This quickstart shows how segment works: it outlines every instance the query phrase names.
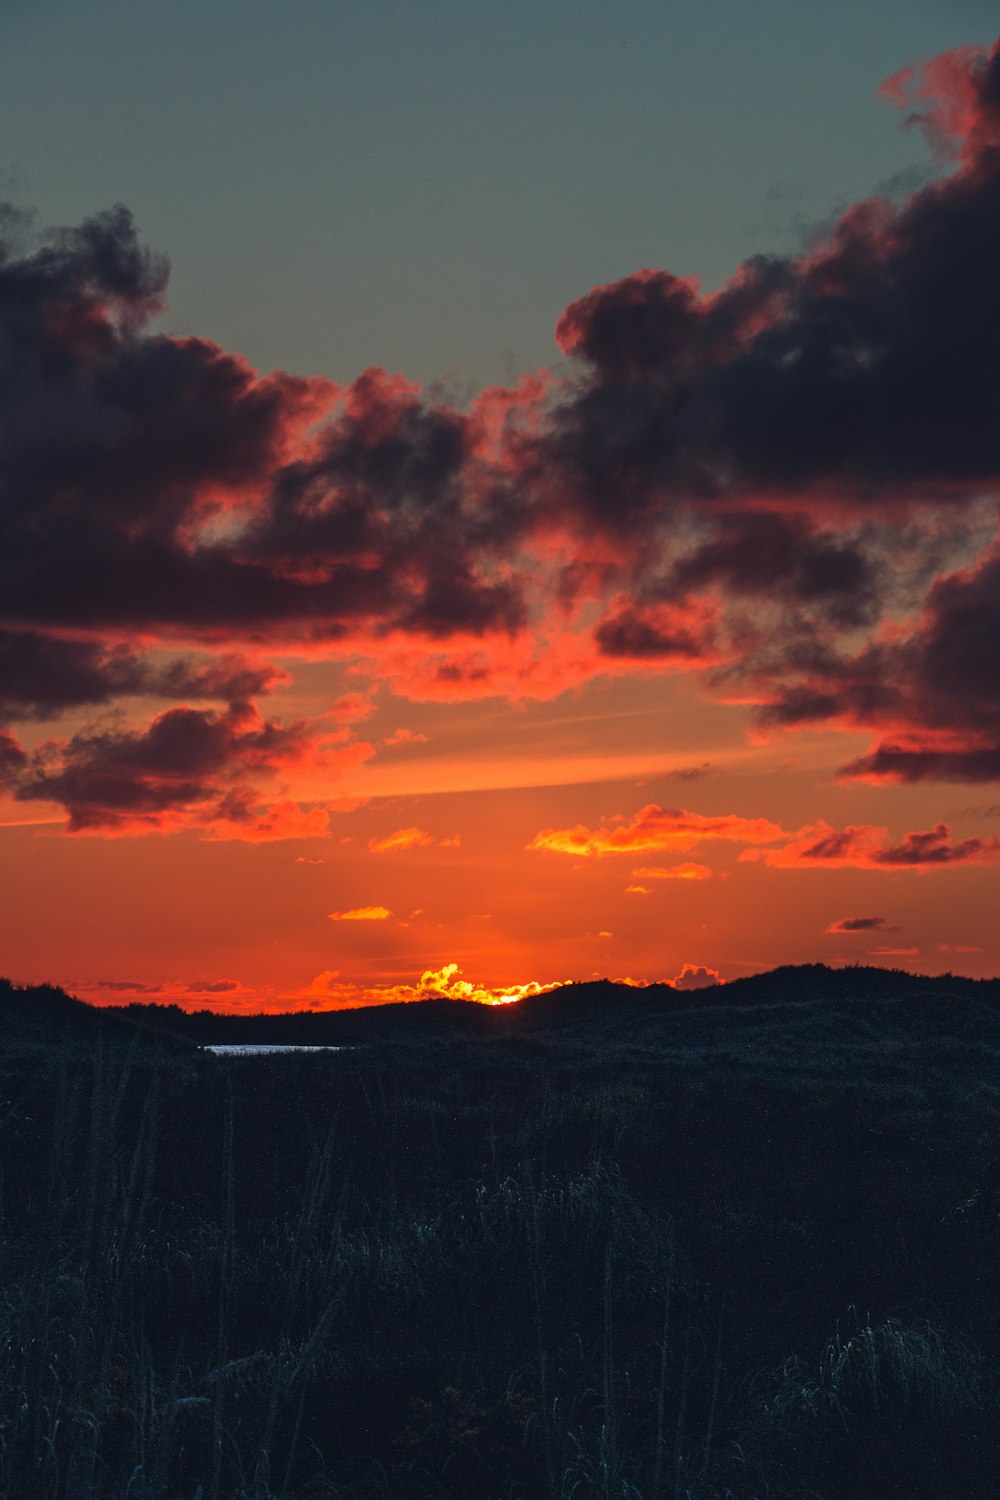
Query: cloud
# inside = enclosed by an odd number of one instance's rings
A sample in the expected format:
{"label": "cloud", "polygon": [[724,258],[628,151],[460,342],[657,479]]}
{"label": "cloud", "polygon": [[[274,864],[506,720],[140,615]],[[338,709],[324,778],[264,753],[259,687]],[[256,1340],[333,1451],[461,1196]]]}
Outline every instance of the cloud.
{"label": "cloud", "polygon": [[801,830],[780,848],[743,850],[739,857],[741,861],[759,860],[774,868],[850,868],[884,870],[926,870],[962,864],[993,864],[1000,858],[1000,838],[969,838],[952,844],[950,826],[941,822],[928,831],[909,832],[899,844],[887,843],[888,829],[872,825],[850,825],[840,831],[822,821]]}
{"label": "cloud", "polygon": [[870,750],[841,768],[840,776],[873,781],[917,782],[924,781],[985,782],[1000,779],[1000,549],[991,547],[971,566],[941,575],[931,587],[916,618],[852,655],[808,646],[786,652],[776,665],[777,682],[772,693],[762,681],[758,720],[766,729],[836,722],[846,729],[874,729],[879,737]]}
{"label": "cloud", "polygon": [[826,239],[796,257],[761,257],[748,261],[721,291],[704,297],[693,280],[650,269],[590,292],[566,309],[556,329],[562,351],[587,369],[574,405],[560,414],[560,456],[601,524],[623,529],[642,524],[667,494],[711,501],[737,496],[849,495],[871,503],[909,493],[951,498],[974,493],[1000,474],[1000,440],[993,417],[1000,378],[992,358],[1000,300],[993,269],[997,227],[999,47],[990,52],[963,48],[925,69],[919,86],[933,102],[926,119],[946,119],[959,138],[957,171],[897,204],[873,198],[844,212]]}
{"label": "cloud", "polygon": [[667,582],[671,595],[687,594],[710,585],[721,586],[730,596],[769,599],[816,606],[837,625],[854,626],[868,622],[876,612],[876,564],[858,539],[825,533],[807,516],[768,511],[721,512],[714,518],[714,533],[677,561]]}
{"label": "cloud", "polygon": [[330,716],[339,722],[352,723],[369,719],[376,711],[376,705],[369,697],[357,692],[350,692],[340,696],[329,709]]}
{"label": "cloud", "polygon": [[[413,1002],[436,998],[493,1005],[506,1004],[551,991],[565,981],[547,983],[528,981],[507,986],[496,986],[466,979],[458,963],[446,963],[437,968],[428,968],[414,981],[380,985],[365,985],[343,979],[339,970],[325,969],[297,991],[249,988],[237,980],[195,981],[167,980],[156,984],[124,981],[86,981],[72,984],[73,991],[97,1004],[128,1004],[132,999],[177,1004],[189,1010],[208,1007],[219,1012],[285,1012],[298,1009],[323,1010]],[[333,915],[336,920],[382,920],[346,913]],[[385,913],[385,908],[361,908],[362,912]]]}
{"label": "cloud", "polygon": [[719,972],[713,968],[705,966],[684,963],[679,974],[665,982],[677,990],[693,990],[717,986],[722,983]]}
{"label": "cloud", "polygon": [[124,696],[135,695],[179,699],[218,699],[226,702],[245,701],[290,681],[287,673],[273,665],[254,661],[235,651],[202,661],[182,657],[164,663],[139,655],[126,645],[109,645],[89,639],[72,639],[26,630],[0,630],[0,709],[9,719],[48,718],[70,707],[105,704]]}
{"label": "cloud", "polygon": [[668,779],[679,780],[687,782],[699,780],[712,774],[715,769],[710,762],[704,762],[700,764],[678,768],[668,774]]}
{"label": "cloud", "polygon": [[542,984],[535,981],[499,988],[476,983],[463,978],[460,966],[455,963],[449,963],[436,970],[426,970],[421,977],[419,987],[419,998],[442,996],[446,998],[492,1004],[510,1003],[556,989],[563,981]]}
{"label": "cloud", "polygon": [[274,804],[261,811],[239,818],[229,815],[226,819],[213,823],[204,836],[211,841],[228,841],[237,840],[249,843],[259,843],[295,839],[327,838],[329,834],[329,814],[326,808],[314,807],[306,809],[289,799]]}
{"label": "cloud", "polygon": [[294,768],[315,765],[331,776],[371,754],[371,747],[334,736],[316,737],[303,721],[287,725],[264,719],[251,704],[232,704],[223,712],[182,707],[166,710],[143,728],[90,727],[65,740],[49,740],[20,761],[12,783],[16,799],[53,801],[66,808],[69,833],[111,836],[140,832],[172,833],[187,827],[199,828],[212,838],[240,838],[249,841],[326,836],[328,814],[322,809],[303,810],[284,796],[268,807],[258,784]]}
{"label": "cloud", "polygon": [[407,827],[380,838],[372,838],[367,846],[372,853],[397,852],[419,847],[427,847],[433,845],[435,841],[429,833],[417,827]]}
{"label": "cloud", "polygon": [[878,781],[916,782],[923,781],[984,782],[1000,780],[1000,744],[957,746],[945,749],[888,742],[847,764],[841,770],[842,776]]}
{"label": "cloud", "polygon": [[914,957],[918,955],[920,951],[917,947],[898,947],[880,946],[867,951],[873,956],[886,957]]}
{"label": "cloud", "polygon": [[763,818],[748,819],[732,815],[712,818],[678,809],[665,809],[656,804],[647,804],[628,822],[619,817],[594,830],[578,824],[575,828],[541,830],[527,847],[531,850],[542,850],[581,857],[599,857],[611,854],[632,854],[649,851],[686,852],[704,840],[719,840],[750,844],[767,844],[787,836],[780,826]]}
{"label": "cloud", "polygon": [[9,731],[0,728],[0,789],[16,786],[19,779],[27,763],[27,756],[17,740]]}
{"label": "cloud", "polygon": [[896,930],[888,927],[886,917],[876,916],[874,917],[847,917],[838,919],[830,923],[825,930],[828,934],[837,934],[863,933],[881,930]]}
{"label": "cloud", "polygon": [[382,921],[392,918],[392,911],[383,906],[373,905],[329,913],[329,919],[335,921]]}
{"label": "cloud", "polygon": [[595,630],[595,641],[599,651],[604,657],[670,665],[676,668],[689,669],[711,665],[720,659],[716,641],[716,623],[712,611],[692,606],[686,609],[673,604],[654,601],[644,602],[619,596],[608,605],[608,613]]}
{"label": "cloud", "polygon": [[430,833],[416,826],[410,826],[396,831],[380,838],[372,838],[368,845],[370,852],[378,854],[401,852],[412,849],[436,846],[442,848],[458,848],[461,844],[461,834],[439,839],[435,839]]}
{"label": "cloud", "polygon": [[382,742],[381,748],[397,748],[403,746],[417,745],[429,743],[429,738],[426,734],[406,728],[399,728],[388,738]]}
{"label": "cloud", "polygon": [[[872,744],[841,773],[877,781],[1000,780],[1000,549],[985,536],[978,506],[1000,493],[1000,278],[1000,49],[961,48],[889,80],[885,94],[919,122],[944,170],[899,202],[877,197],[853,205],[798,255],[751,257],[715,292],[666,269],[643,269],[575,299],[556,324],[568,371],[485,391],[461,409],[384,370],[366,369],[348,387],[278,371],[262,378],[244,359],[206,340],[157,332],[167,289],[167,262],[144,247],[122,206],[40,239],[9,210],[0,225],[0,705],[6,722],[158,695],[195,717],[183,734],[210,739],[226,716],[185,702],[247,703],[286,680],[260,653],[337,662],[415,700],[451,702],[496,694],[541,700],[605,674],[694,673],[717,697],[758,707],[760,732],[830,726],[871,732]],[[61,801],[75,831],[160,832],[179,826],[280,828],[282,817],[246,800],[252,746],[235,733],[222,763],[194,777],[143,762],[167,731],[89,729],[28,763],[6,733],[0,768],[22,797]],[[591,855],[630,848],[623,828],[548,830],[532,845]],[[368,688],[339,698],[330,715],[354,723],[372,710]],[[692,848],[697,830],[676,828],[632,849]],[[397,730],[382,748],[417,744],[417,732]],[[237,779],[237,815],[218,812]]]}
{"label": "cloud", "polygon": [[634,879],[700,881],[712,878],[714,873],[709,866],[691,862],[685,862],[678,865],[666,867],[641,867],[633,870],[632,875]]}
{"label": "cloud", "polygon": [[921,832],[910,832],[899,845],[877,851],[873,857],[876,862],[887,866],[916,867],[972,862],[979,863],[994,863],[1000,851],[1000,838],[992,837],[987,839],[969,838],[954,844],[950,843],[951,829],[946,823],[938,823],[932,830]]}

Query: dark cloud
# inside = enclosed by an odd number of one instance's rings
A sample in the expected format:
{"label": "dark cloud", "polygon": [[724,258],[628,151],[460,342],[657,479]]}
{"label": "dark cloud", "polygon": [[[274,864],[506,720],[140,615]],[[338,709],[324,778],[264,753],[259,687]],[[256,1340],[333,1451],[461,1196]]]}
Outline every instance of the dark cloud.
{"label": "dark cloud", "polygon": [[17,780],[22,773],[27,763],[27,757],[15,737],[7,730],[0,728],[0,790],[16,785]]}
{"label": "dark cloud", "polygon": [[765,511],[723,513],[716,522],[716,535],[677,561],[665,589],[670,595],[685,594],[715,585],[738,597],[757,596],[815,606],[839,625],[854,626],[870,622],[879,609],[876,591],[878,576],[875,560],[857,540],[821,533],[806,517]]}
{"label": "dark cloud", "polygon": [[225,713],[177,707],[161,714],[144,730],[111,729],[82,731],[67,742],[49,742],[23,763],[14,788],[18,800],[42,799],[62,804],[68,815],[70,831],[168,831],[185,825],[246,818],[256,798],[249,778],[265,777],[305,756],[310,745],[304,725],[285,727],[262,719],[249,705],[232,705]]}
{"label": "dark cloud", "polygon": [[847,917],[835,920],[826,929],[826,933],[837,934],[864,933],[878,930],[893,931],[898,929],[887,926],[886,918],[881,916],[872,917]]}
{"label": "dark cloud", "polygon": [[[738,596],[783,598],[821,609],[839,626],[868,622],[878,602],[878,579],[870,551],[813,520],[760,507],[760,499],[849,499],[864,505],[913,493],[941,500],[969,494],[1000,477],[995,349],[1000,321],[994,250],[1000,238],[1000,180],[990,103],[997,53],[968,67],[967,138],[979,144],[957,172],[896,205],[874,200],[847,213],[824,243],[796,258],[753,259],[715,296],[666,271],[645,271],[579,298],[560,318],[556,336],[582,373],[542,416],[539,390],[487,394],[467,412],[425,400],[402,378],[365,371],[314,440],[305,431],[335,400],[330,385],[279,374],[259,379],[244,361],[201,339],[171,339],[148,331],[166,286],[166,264],[142,249],[126,210],[118,208],[0,263],[0,310],[8,393],[0,435],[0,477],[4,488],[2,595],[12,623],[101,629],[131,625],[297,632],[329,640],[366,623],[434,636],[521,628],[527,615],[516,551],[555,523],[635,532],[642,566],[659,566],[667,532],[689,502],[756,502],[750,512],[723,503],[713,529],[659,575],[671,596],[716,586]],[[610,652],[660,652],[656,634],[630,643],[625,622],[604,631]]]}
{"label": "dark cloud", "polygon": [[152,985],[138,982],[122,981],[97,980],[91,982],[91,987],[98,990],[113,992],[159,993],[160,986]]}
{"label": "dark cloud", "polygon": [[966,58],[956,74],[938,70],[937,86],[962,93],[960,170],[897,204],[873,199],[846,212],[826,240],[798,258],[754,258],[717,295],[700,298],[694,286],[665,272],[645,271],[590,293],[566,310],[556,331],[564,351],[589,366],[576,396],[558,412],[553,453],[597,519],[609,526],[633,525],[689,496],[704,500],[742,496],[823,497],[864,504],[911,494],[943,501],[976,493],[1000,478],[999,375],[995,354],[1000,324],[1000,286],[995,271],[1000,231],[1000,131],[993,102],[1000,70],[1000,48],[988,57]]}
{"label": "dark cloud", "polygon": [[[757,704],[772,729],[829,722],[873,731],[874,746],[844,774],[913,779],[996,780],[1000,771],[1000,554],[944,571],[943,513],[967,515],[1000,485],[1000,46],[988,53],[968,49],[892,80],[887,91],[916,115],[952,170],[896,202],[876,198],[855,206],[801,255],[753,258],[715,295],[665,270],[644,270],[574,301],[559,319],[556,338],[573,365],[569,381],[485,392],[465,410],[425,396],[404,379],[369,369],[346,390],[279,372],[265,377],[211,342],[153,332],[166,289],[167,263],[143,247],[123,207],[38,240],[12,213],[0,214],[0,706],[8,718],[40,717],[138,694],[244,703],[280,680],[251,653],[281,645],[319,653],[352,649],[376,662],[401,639],[457,645],[424,665],[419,680],[441,694],[494,692],[512,639],[586,605],[580,671],[713,668],[715,689]],[[250,817],[246,778],[252,735],[222,713],[176,708],[142,732],[92,730],[28,765],[9,734],[0,743],[0,770],[26,795],[60,800],[77,828],[168,818],[176,806],[206,812],[214,799]],[[882,616],[910,609],[917,585],[927,595],[915,624],[873,634]],[[212,661],[161,657],[169,641],[225,654]],[[197,754],[223,739],[227,747],[213,770]]]}
{"label": "dark cloud", "polygon": [[954,844],[950,843],[951,831],[947,824],[939,823],[930,831],[909,833],[899,845],[875,851],[872,856],[873,863],[889,866],[920,866],[962,863],[980,860],[1000,849],[1000,840],[994,837],[989,839],[969,838]]}
{"label": "dark cloud", "polygon": [[853,657],[807,641],[785,652],[772,667],[773,685],[760,688],[764,702],[756,714],[764,726],[791,726],[839,719],[848,727],[876,729],[880,737],[871,750],[843,767],[840,775],[874,780],[984,782],[1000,779],[1000,554],[992,550],[975,566],[943,576],[931,588],[917,622],[907,634],[897,628],[891,639],[867,646]]}
{"label": "dark cloud", "polygon": [[51,717],[72,706],[106,704],[122,696],[142,694],[167,698],[219,699],[230,702],[245,701],[267,691],[285,678],[284,673],[269,664],[255,663],[236,652],[203,661],[178,659],[162,664],[140,656],[124,645],[109,647],[93,640],[67,639],[34,631],[0,631],[0,710],[10,719]]}
{"label": "dark cloud", "polygon": [[877,780],[916,782],[922,781],[985,782],[1000,780],[1000,744],[982,747],[939,750],[884,743],[871,752],[848,763],[841,769],[841,776]]}
{"label": "dark cloud", "polygon": [[658,619],[655,610],[626,606],[597,626],[595,640],[602,654],[611,658],[652,659],[675,658],[697,660],[711,656],[712,643],[710,638],[699,638],[697,631],[687,628],[677,619]]}
{"label": "dark cloud", "polygon": [[1000,855],[1000,838],[969,838],[952,844],[950,827],[942,821],[929,830],[908,832],[899,844],[888,843],[888,830],[872,825],[851,825],[839,830],[822,822],[799,830],[787,843],[775,848],[750,848],[740,854],[741,861],[760,861],[776,868],[853,868],[889,871],[906,869],[923,870],[972,863],[996,863]]}

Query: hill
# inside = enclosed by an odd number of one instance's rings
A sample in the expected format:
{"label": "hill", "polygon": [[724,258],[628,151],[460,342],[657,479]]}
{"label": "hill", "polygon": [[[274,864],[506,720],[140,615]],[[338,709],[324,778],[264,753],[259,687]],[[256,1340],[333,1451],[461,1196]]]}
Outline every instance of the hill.
{"label": "hill", "polygon": [[886,1006],[908,1001],[915,1011],[928,1007],[1000,1007],[1000,979],[974,980],[949,974],[931,977],[871,966],[831,967],[814,964],[781,967],[716,986],[686,992],[663,984],[636,986],[606,979],[572,983],[501,1007],[444,998],[343,1010],[229,1015],[208,1010],[188,1012],[175,1005],[133,1003],[123,1007],[94,1007],[51,985],[19,986],[0,978],[0,1022],[6,1044],[49,1044],[62,1041],[82,1045],[101,1037],[107,1044],[167,1042],[181,1047],[227,1044],[345,1046],[485,1040],[490,1038],[552,1034],[606,1035],[611,1033],[652,1040],[665,1035],[664,1024],[681,1018],[737,1010],[771,1011],[788,1007]]}

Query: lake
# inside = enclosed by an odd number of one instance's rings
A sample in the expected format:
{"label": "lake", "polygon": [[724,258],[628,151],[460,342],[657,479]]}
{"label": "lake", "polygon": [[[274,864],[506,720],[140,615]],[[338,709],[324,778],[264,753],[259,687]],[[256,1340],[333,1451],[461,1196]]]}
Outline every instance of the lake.
{"label": "lake", "polygon": [[274,1053],[305,1053],[336,1052],[349,1049],[340,1046],[297,1044],[209,1044],[198,1049],[220,1056],[247,1056]]}

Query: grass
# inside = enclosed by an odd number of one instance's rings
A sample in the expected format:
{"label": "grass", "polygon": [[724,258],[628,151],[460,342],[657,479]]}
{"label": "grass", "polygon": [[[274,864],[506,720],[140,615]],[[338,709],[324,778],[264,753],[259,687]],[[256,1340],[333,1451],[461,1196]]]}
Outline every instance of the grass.
{"label": "grass", "polygon": [[318,1058],[214,1059],[123,1034],[8,1047],[0,1064],[0,1495],[45,1500],[466,1500],[765,1500],[979,1497],[991,1490],[998,1457],[997,1369],[1000,1358],[1000,1226],[953,1216],[1000,1137],[992,1009],[967,1017],[924,996],[909,1015],[892,996],[867,1004],[705,1006],[654,1031],[621,1025],[478,1039],[387,1042]]}

